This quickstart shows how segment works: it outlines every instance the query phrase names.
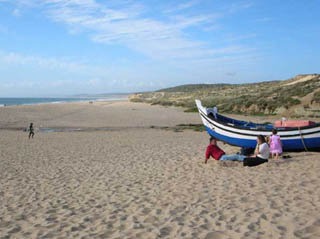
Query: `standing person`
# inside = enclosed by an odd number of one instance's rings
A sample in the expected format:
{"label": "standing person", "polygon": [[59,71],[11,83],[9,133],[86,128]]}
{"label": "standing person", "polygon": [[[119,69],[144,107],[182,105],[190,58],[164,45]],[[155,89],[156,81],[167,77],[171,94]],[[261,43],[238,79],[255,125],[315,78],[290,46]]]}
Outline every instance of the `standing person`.
{"label": "standing person", "polygon": [[33,139],[34,135],[34,132],[33,123],[30,123],[29,130],[29,140],[31,136]]}
{"label": "standing person", "polygon": [[272,134],[269,138],[269,142],[268,142],[270,146],[270,152],[272,156],[273,159],[275,155],[276,160],[277,158],[278,160],[278,156],[282,154],[282,143],[278,134],[277,136],[277,130],[275,129],[272,130]]}
{"label": "standing person", "polygon": [[207,146],[205,157],[205,162],[206,164],[211,155],[215,160],[219,160],[221,161],[225,160],[238,161],[242,162],[246,156],[242,155],[235,154],[233,155],[226,155],[224,151],[217,146],[217,140],[213,137],[211,137],[209,142],[211,143]]}
{"label": "standing person", "polygon": [[270,152],[268,144],[267,144],[265,139],[264,136],[260,135],[257,138],[257,144],[254,157],[245,158],[243,162],[243,165],[246,166],[256,166],[263,163],[268,162],[268,160]]}

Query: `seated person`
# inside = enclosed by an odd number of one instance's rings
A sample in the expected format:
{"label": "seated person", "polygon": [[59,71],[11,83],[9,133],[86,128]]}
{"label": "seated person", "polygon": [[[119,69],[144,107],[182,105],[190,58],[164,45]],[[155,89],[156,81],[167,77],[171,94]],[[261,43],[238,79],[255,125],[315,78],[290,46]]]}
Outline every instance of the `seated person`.
{"label": "seated person", "polygon": [[257,138],[257,144],[254,157],[245,158],[243,162],[243,165],[246,166],[256,166],[263,163],[268,162],[268,160],[270,152],[268,144],[267,144],[265,139],[264,136],[260,135]]}
{"label": "seated person", "polygon": [[217,146],[217,140],[213,137],[211,137],[210,140],[210,144],[207,146],[205,158],[205,162],[206,164],[211,155],[215,160],[221,160],[219,161],[227,160],[238,161],[242,162],[246,156],[242,155],[235,154],[233,155],[226,155],[224,151]]}

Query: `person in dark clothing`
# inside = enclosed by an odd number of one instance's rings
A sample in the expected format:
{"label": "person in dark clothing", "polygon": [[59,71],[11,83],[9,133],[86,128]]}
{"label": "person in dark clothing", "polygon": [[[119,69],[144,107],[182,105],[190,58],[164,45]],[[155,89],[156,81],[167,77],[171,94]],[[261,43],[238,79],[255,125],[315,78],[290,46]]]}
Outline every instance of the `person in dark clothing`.
{"label": "person in dark clothing", "polygon": [[29,140],[32,136],[33,139],[34,135],[34,132],[33,123],[30,123],[29,130]]}

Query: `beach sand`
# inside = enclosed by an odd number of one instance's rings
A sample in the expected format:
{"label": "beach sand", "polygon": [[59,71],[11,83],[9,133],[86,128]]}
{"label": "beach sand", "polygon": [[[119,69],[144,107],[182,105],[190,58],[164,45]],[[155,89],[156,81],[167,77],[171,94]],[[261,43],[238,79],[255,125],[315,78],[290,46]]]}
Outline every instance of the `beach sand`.
{"label": "beach sand", "polygon": [[[208,164],[204,164],[204,152],[208,142],[208,133],[188,130],[177,132],[155,128],[150,126],[173,126],[183,123],[191,123],[202,124],[198,114],[184,113],[183,109],[125,102],[96,102],[91,105],[87,103],[74,103],[49,105],[5,107],[0,109],[0,193],[0,238],[194,238],[214,239],[227,238],[320,238],[320,154],[312,152],[291,153],[292,158],[284,160],[272,160],[268,163],[256,167],[248,168],[237,162],[221,162],[209,160]],[[36,130],[34,139],[28,139],[28,133],[16,129],[28,126],[33,121],[36,127],[47,128],[109,128],[110,130],[89,130],[81,132],[59,132],[41,133]],[[227,153],[235,153],[240,149],[219,143]]]}

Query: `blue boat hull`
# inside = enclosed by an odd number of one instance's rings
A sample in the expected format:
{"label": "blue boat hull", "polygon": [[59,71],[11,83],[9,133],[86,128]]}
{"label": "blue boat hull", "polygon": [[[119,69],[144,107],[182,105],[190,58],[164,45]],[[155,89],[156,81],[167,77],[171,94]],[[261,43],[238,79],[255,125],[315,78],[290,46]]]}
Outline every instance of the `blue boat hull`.
{"label": "blue boat hull", "polygon": [[[214,137],[221,141],[234,146],[250,148],[255,148],[257,143],[256,140],[235,138],[220,134],[206,126],[205,127],[209,135]],[[283,151],[303,151],[306,149],[305,148],[301,139],[282,139],[283,149]],[[320,151],[320,138],[312,138],[308,139],[304,139],[304,143],[306,146],[307,150],[312,151]]]}

